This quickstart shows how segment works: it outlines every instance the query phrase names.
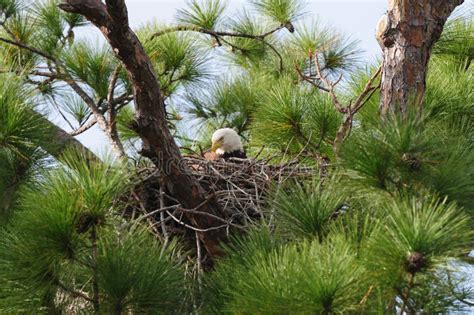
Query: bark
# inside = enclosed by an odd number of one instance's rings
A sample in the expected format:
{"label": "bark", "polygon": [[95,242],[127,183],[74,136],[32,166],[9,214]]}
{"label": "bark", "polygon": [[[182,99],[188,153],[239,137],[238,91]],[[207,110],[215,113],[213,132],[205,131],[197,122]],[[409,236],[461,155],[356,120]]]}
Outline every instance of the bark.
{"label": "bark", "polygon": [[39,119],[41,121],[51,129],[52,135],[51,143],[43,146],[43,149],[58,160],[60,159],[63,153],[67,149],[74,149],[82,153],[87,157],[92,160],[97,161],[101,160],[91,151],[76,139],[72,136],[67,133],[67,132],[50,121],[42,115],[32,110],[30,114],[37,116]]}
{"label": "bark", "polygon": [[380,110],[383,116],[389,112],[397,112],[406,113],[410,104],[421,107],[425,93],[427,68],[432,48],[441,35],[443,28],[449,16],[458,5],[462,4],[465,0],[389,0],[389,5],[387,13],[381,19],[377,28],[377,38],[382,48],[384,64],[382,78]]}
{"label": "bark", "polygon": [[[114,52],[124,65],[132,82],[136,109],[135,128],[140,136],[143,143],[142,155],[151,159],[161,172],[162,182],[165,187],[181,204],[185,208],[203,211],[218,215],[221,211],[214,197],[206,199],[205,192],[196,179],[191,176],[191,172],[182,161],[182,156],[167,126],[164,102],[156,75],[151,62],[134,32],[129,28],[127,8],[123,0],[107,0],[105,4],[98,0],[65,0],[60,6],[64,11],[83,15],[97,27],[98,27],[110,44]],[[199,230],[198,234],[204,246],[211,257],[220,256],[219,242],[226,238],[225,230],[216,228],[221,223],[210,217],[185,212],[186,218]]]}

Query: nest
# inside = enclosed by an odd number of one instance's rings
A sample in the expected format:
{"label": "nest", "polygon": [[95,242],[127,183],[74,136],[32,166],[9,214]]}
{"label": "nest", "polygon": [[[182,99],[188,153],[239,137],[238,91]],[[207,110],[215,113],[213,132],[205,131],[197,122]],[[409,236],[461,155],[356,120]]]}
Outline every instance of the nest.
{"label": "nest", "polygon": [[[226,161],[222,160],[211,161],[195,156],[185,156],[184,160],[193,175],[200,183],[209,196],[214,196],[218,202],[222,210],[221,216],[217,218],[222,225],[216,228],[225,228],[229,234],[232,229],[245,230],[251,225],[265,218],[265,210],[274,189],[289,181],[295,180],[299,181],[321,175],[318,168],[303,166],[296,160],[277,165],[270,164],[268,159],[262,160],[242,159],[232,158]],[[190,209],[183,209],[175,198],[162,189],[159,185],[159,172],[153,167],[147,167],[139,170],[137,174],[139,183],[123,201],[125,204],[123,216],[133,219],[146,220],[158,237],[166,241],[172,236],[178,235],[187,238],[194,238],[196,232],[201,231],[185,219],[185,211],[193,211],[202,215],[212,215],[216,220],[216,216]]]}

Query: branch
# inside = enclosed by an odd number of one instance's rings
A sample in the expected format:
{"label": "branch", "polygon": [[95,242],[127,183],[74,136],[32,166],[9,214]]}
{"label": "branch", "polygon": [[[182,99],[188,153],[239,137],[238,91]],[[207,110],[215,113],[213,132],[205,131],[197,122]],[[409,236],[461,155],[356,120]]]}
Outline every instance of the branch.
{"label": "branch", "polygon": [[11,45],[24,49],[39,55],[45,58],[54,62],[56,62],[56,58],[55,58],[51,55],[45,52],[33,47],[23,43],[5,38],[1,37],[0,36],[0,41],[4,42]]}
{"label": "branch", "polygon": [[113,104],[114,98],[114,94],[116,85],[118,78],[119,73],[121,69],[121,67],[119,64],[114,70],[112,74],[111,79],[109,83],[108,90],[107,101],[109,105]]}
{"label": "branch", "polygon": [[350,133],[352,128],[353,120],[354,115],[368,102],[378,88],[380,88],[380,83],[375,86],[373,84],[380,74],[382,70],[382,64],[369,80],[365,86],[362,92],[353,103],[352,101],[346,106],[342,105],[342,104],[337,97],[334,88],[342,79],[342,74],[335,82],[331,82],[327,77],[323,76],[321,66],[318,59],[318,55],[315,53],[315,63],[318,79],[324,83],[325,87],[317,85],[311,78],[304,75],[298,67],[295,68],[301,78],[310,83],[317,88],[328,92],[332,99],[335,107],[339,112],[344,114],[344,118],[336,134],[336,137],[333,143],[333,149],[337,157],[340,145],[346,140]]}
{"label": "branch", "polygon": [[255,35],[253,34],[239,33],[223,31],[216,31],[203,28],[197,26],[189,25],[179,25],[154,33],[150,38],[150,40],[168,33],[186,31],[197,32],[209,35],[216,39],[219,46],[222,46],[221,42],[223,42],[235,49],[239,50],[244,51],[243,49],[234,45],[222,37],[227,37],[244,38],[253,39],[261,42],[270,47],[271,50],[276,54],[279,59],[279,70],[283,72],[283,59],[281,55],[275,47],[271,44],[265,40],[265,38],[286,27],[285,25],[281,25],[273,29],[262,34]]}
{"label": "branch", "polygon": [[317,54],[316,53],[315,61],[316,69],[318,76],[318,77],[326,86],[326,88],[331,97],[336,108],[340,113],[347,113],[347,108],[344,108],[340,102],[339,101],[335,93],[334,88],[340,81],[342,78],[342,74],[340,77],[337,81],[336,83],[331,83],[327,78],[323,76]]}
{"label": "branch", "polygon": [[180,25],[168,28],[158,32],[154,33],[150,38],[150,40],[168,33],[177,32],[188,31],[197,32],[213,36],[214,37],[234,37],[254,39],[262,40],[274,33],[284,28],[284,26],[280,26],[265,33],[257,35],[241,33],[230,32],[222,31],[216,31],[203,28],[197,26],[189,25]]}
{"label": "branch", "polygon": [[80,135],[81,134],[93,127],[97,122],[97,120],[94,116],[90,121],[76,129],[70,132],[69,131],[69,135],[74,136]]}
{"label": "branch", "polygon": [[311,77],[305,75],[297,65],[295,65],[295,68],[300,77],[300,78],[309,83],[316,88],[325,92],[329,92],[329,89],[326,88],[322,86],[315,83],[311,78]]}
{"label": "branch", "polygon": [[[380,87],[380,83],[376,86],[372,86],[373,83],[378,77],[381,73],[383,65],[383,63],[372,76],[369,80],[365,86],[363,91],[356,100],[355,102],[356,106],[352,109],[353,113],[357,112],[371,97],[372,96],[374,91],[378,89]],[[365,97],[370,93],[369,97],[366,100]]]}
{"label": "branch", "polygon": [[59,8],[67,12],[80,14],[86,17],[91,22],[99,27],[105,27],[109,21],[110,17],[107,11],[105,4],[98,0],[68,0],[58,5]]}
{"label": "branch", "polygon": [[[50,77],[51,79],[60,78],[70,86],[83,100],[90,108],[101,128],[108,137],[112,147],[118,157],[121,158],[125,156],[123,146],[118,136],[111,134],[110,130],[104,116],[99,110],[93,99],[81,88],[79,84],[66,73],[59,74],[59,73],[54,74],[52,71],[51,73],[36,71],[31,74]],[[52,55],[23,43],[0,37],[0,41],[22,48],[39,55],[53,62],[57,67],[60,66],[66,68],[63,64]],[[81,4],[90,9],[92,8],[87,5],[95,1],[87,0]],[[100,12],[94,10],[94,16],[101,16]],[[71,2],[77,2],[76,0]]]}
{"label": "branch", "polygon": [[110,81],[108,89],[107,101],[109,106],[109,117],[108,124],[111,132],[114,136],[114,137],[118,139],[118,134],[116,126],[116,113],[117,115],[116,105],[114,102],[114,96],[115,88],[118,78],[119,73],[121,69],[121,65],[120,64],[115,68]]}
{"label": "branch", "polygon": [[111,146],[117,157],[121,159],[126,156],[125,151],[121,142],[116,133],[114,134],[113,130],[106,120],[103,114],[99,109],[92,98],[83,90],[77,82],[71,79],[64,78],[64,80],[83,100],[88,106],[91,110],[95,117],[97,122],[109,139]]}
{"label": "branch", "polygon": [[58,280],[56,280],[55,283],[59,288],[75,297],[79,297],[84,299],[89,302],[93,303],[94,302],[92,298],[91,298],[86,294],[82,292],[78,291],[72,289],[67,287]]}
{"label": "branch", "polygon": [[[112,103],[108,105],[114,108],[114,112],[116,113],[121,109],[128,104],[133,100],[133,96],[127,95],[129,94],[125,94],[121,96],[112,101]],[[97,120],[95,116],[92,119],[78,128],[68,133],[72,136],[76,136],[85,132],[94,126],[97,122]]]}

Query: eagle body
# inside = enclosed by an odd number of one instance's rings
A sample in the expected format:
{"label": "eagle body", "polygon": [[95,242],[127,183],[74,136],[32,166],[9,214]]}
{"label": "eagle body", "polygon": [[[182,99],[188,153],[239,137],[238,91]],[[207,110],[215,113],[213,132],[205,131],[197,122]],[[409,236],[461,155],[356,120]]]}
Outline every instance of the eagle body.
{"label": "eagle body", "polygon": [[245,152],[236,150],[238,151],[226,152],[220,156],[226,160],[231,158],[235,158],[246,159],[247,157]]}

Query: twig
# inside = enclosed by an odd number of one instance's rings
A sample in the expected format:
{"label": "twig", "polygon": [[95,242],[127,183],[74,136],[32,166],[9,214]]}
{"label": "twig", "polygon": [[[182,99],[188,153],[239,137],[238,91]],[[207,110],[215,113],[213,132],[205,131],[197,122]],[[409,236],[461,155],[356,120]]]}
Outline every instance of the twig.
{"label": "twig", "polygon": [[206,229],[202,229],[196,228],[185,223],[181,220],[177,218],[171,213],[168,211],[165,212],[174,220],[178,223],[186,227],[198,232],[206,232],[223,228],[227,226],[227,224],[215,227],[208,228]]}
{"label": "twig", "polygon": [[[160,212],[161,228],[164,237],[164,241],[163,248],[166,248],[169,241],[169,235],[166,227],[164,213],[163,211]],[[164,197],[164,192],[163,187],[160,186],[159,192],[160,208],[161,209],[165,208]]]}
{"label": "twig", "polygon": [[297,65],[295,65],[295,68],[300,77],[300,78],[309,83],[313,86],[320,90],[327,92],[330,90],[322,86],[315,83],[311,78],[311,77],[305,75]]}
{"label": "twig", "polygon": [[68,133],[72,136],[75,136],[83,133],[93,127],[97,122],[97,120],[95,116],[90,120],[90,121],[76,129]]}
{"label": "twig", "polygon": [[338,79],[337,83],[331,83],[326,77],[322,75],[322,71],[321,68],[317,54],[316,54],[314,59],[315,61],[316,69],[318,77],[326,86],[327,91],[331,97],[336,108],[340,113],[346,113],[347,109],[342,106],[337,97],[334,90],[335,85],[340,82],[342,76]]}
{"label": "twig", "polygon": [[84,299],[89,302],[93,303],[94,302],[93,299],[86,294],[82,292],[78,291],[75,290],[67,287],[62,283],[58,280],[56,280],[55,283],[59,288],[66,292],[75,297],[79,297]]}
{"label": "twig", "polygon": [[0,36],[0,41],[10,44],[29,51],[39,55],[43,57],[56,63],[57,62],[56,58],[55,58],[51,55],[38,49],[20,42],[1,37]]}
{"label": "twig", "polygon": [[177,32],[188,31],[197,32],[210,35],[214,37],[236,37],[254,39],[263,39],[285,27],[282,25],[267,32],[259,35],[255,35],[242,33],[238,33],[222,31],[215,31],[203,28],[197,26],[187,25],[181,25],[173,27],[154,33],[150,38],[151,39],[161,36],[165,34],[173,32]]}

